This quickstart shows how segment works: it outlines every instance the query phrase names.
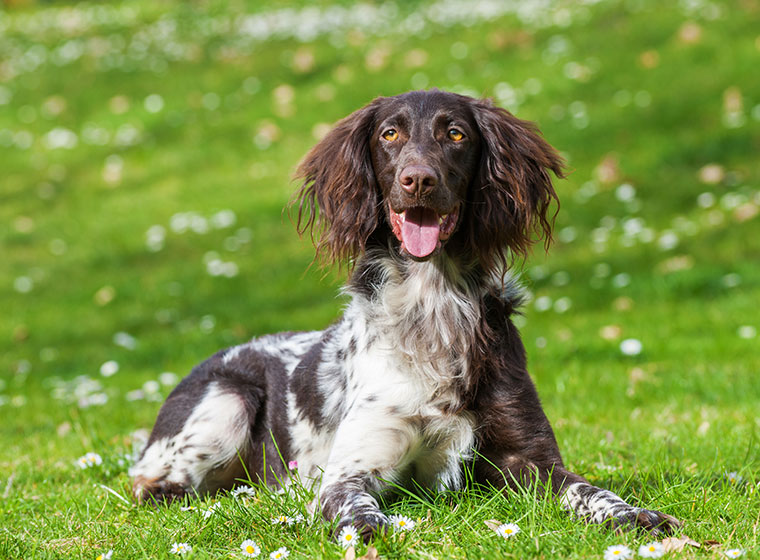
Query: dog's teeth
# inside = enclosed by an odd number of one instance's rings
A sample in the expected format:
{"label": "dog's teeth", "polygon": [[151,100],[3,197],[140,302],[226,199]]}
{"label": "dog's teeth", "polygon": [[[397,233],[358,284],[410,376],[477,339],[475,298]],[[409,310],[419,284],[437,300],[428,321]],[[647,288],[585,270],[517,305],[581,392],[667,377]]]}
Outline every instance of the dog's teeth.
{"label": "dog's teeth", "polygon": [[440,225],[448,218],[448,214],[443,214],[439,216],[439,225]]}

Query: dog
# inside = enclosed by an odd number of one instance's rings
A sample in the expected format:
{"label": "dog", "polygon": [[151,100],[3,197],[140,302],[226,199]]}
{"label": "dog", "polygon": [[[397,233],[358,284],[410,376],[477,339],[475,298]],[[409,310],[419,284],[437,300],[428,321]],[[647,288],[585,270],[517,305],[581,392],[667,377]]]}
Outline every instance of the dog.
{"label": "dog", "polygon": [[137,501],[164,500],[228,489],[245,476],[271,484],[288,483],[288,462],[297,461],[300,476],[317,487],[314,507],[339,529],[353,524],[366,539],[390,523],[376,499],[395,484],[451,491],[463,487],[465,469],[471,469],[476,482],[506,489],[537,484],[550,489],[564,507],[589,522],[642,528],[657,534],[671,534],[680,524],[673,516],[631,505],[610,491],[598,488],[565,468],[552,429],[527,371],[525,350],[512,319],[524,298],[511,270],[537,240],[551,241],[552,208],[557,201],[551,175],[563,178],[563,160],[532,124],[489,102],[433,89],[379,98],[340,121],[303,159],[296,175],[304,182],[294,200],[299,233],[311,232],[319,261],[347,263],[350,273],[344,292],[350,299],[340,320],[322,331],[273,334],[221,351],[194,368],[164,402],[146,447],[130,471]]}

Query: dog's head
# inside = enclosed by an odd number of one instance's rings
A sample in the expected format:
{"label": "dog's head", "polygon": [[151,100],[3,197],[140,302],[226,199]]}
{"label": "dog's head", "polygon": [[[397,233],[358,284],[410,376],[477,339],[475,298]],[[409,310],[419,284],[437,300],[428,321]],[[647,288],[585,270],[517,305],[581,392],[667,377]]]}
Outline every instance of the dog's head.
{"label": "dog's head", "polygon": [[371,236],[384,236],[396,241],[402,255],[419,261],[443,251],[455,252],[487,269],[507,264],[510,255],[524,255],[537,238],[551,239],[549,208],[556,197],[548,171],[562,177],[562,159],[540,135],[533,124],[517,118],[487,101],[435,90],[410,92],[396,97],[379,98],[340,121],[332,131],[306,155],[297,173],[305,181],[297,196],[300,201],[298,216],[299,231],[317,228],[317,252],[331,261],[356,258],[364,250]]}

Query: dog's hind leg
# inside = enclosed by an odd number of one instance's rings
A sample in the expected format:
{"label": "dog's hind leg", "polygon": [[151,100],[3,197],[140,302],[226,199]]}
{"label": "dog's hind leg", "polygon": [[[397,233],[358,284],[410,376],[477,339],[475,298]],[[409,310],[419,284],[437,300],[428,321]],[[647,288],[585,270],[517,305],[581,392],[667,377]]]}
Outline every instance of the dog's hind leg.
{"label": "dog's hind leg", "polygon": [[258,409],[255,392],[249,387],[240,388],[224,377],[201,366],[183,381],[172,393],[162,407],[147,445],[136,464],[129,470],[133,481],[133,493],[138,502],[172,500],[190,494],[201,494],[232,487],[236,479],[246,476],[244,464],[251,447],[251,431]]}

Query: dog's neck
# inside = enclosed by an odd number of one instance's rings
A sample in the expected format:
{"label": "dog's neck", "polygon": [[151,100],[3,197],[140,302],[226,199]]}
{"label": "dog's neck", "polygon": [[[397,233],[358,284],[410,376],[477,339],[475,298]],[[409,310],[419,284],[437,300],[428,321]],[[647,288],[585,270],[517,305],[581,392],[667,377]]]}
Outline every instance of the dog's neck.
{"label": "dog's neck", "polygon": [[482,287],[472,282],[456,262],[443,252],[426,261],[418,262],[401,256],[396,252],[387,250],[369,250],[357,264],[347,291],[361,308],[366,320],[373,325],[373,332],[381,333],[399,356],[438,388],[450,387],[467,376],[471,362],[473,334],[482,327]]}

